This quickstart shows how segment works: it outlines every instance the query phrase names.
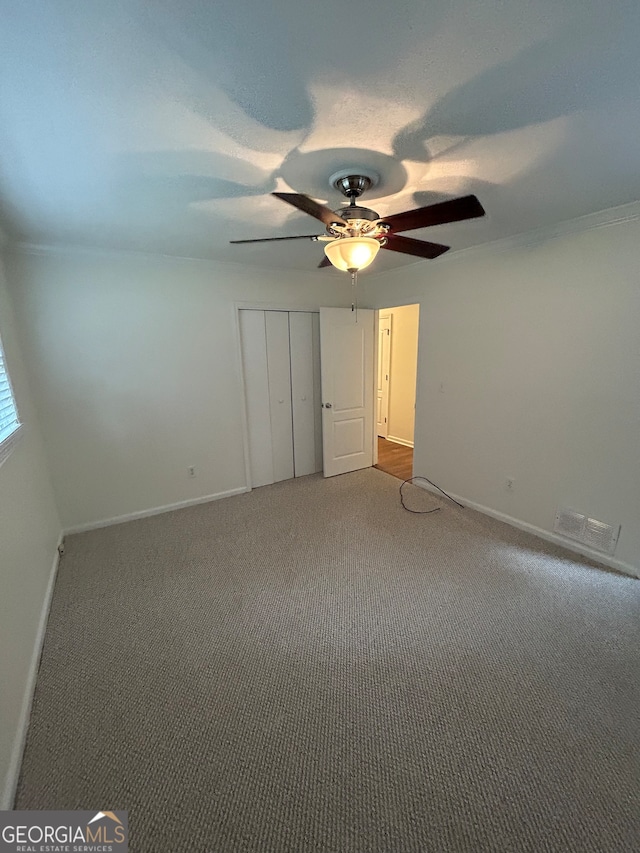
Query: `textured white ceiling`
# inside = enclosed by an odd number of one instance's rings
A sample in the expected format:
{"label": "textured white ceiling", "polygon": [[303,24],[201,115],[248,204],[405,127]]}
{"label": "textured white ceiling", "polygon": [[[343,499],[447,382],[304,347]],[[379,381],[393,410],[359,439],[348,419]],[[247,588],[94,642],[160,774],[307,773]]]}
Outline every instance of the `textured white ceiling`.
{"label": "textured white ceiling", "polygon": [[[84,0],[0,0],[0,223],[13,239],[213,258],[276,268],[313,269],[322,256],[320,244],[301,241],[252,246],[229,246],[228,239],[321,233],[321,224],[268,195],[274,190],[305,192],[338,208],[343,198],[328,187],[328,175],[342,167],[363,163],[379,167],[383,184],[363,200],[383,215],[473,192],[489,213],[485,219],[411,232],[411,236],[447,243],[456,250],[640,199],[640,5],[637,1],[543,0],[433,0],[303,3],[298,0],[180,0],[88,2]],[[378,270],[417,261],[384,251],[375,262]]]}

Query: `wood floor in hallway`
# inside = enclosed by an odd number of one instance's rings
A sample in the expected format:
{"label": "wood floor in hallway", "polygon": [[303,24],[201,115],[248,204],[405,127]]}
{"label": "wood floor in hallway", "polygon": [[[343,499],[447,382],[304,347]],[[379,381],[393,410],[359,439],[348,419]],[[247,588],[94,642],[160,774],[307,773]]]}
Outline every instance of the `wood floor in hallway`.
{"label": "wood floor in hallway", "polygon": [[413,448],[398,444],[378,436],[378,461],[375,467],[402,480],[410,479],[413,474]]}

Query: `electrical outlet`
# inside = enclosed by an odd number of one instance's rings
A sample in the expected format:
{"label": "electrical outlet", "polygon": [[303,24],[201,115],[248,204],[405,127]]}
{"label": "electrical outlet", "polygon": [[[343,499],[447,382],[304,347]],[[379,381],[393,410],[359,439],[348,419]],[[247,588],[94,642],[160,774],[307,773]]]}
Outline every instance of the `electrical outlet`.
{"label": "electrical outlet", "polygon": [[194,466],[189,466],[187,470],[188,472],[188,476],[193,479],[196,475]]}
{"label": "electrical outlet", "polygon": [[514,479],[509,477],[510,478],[506,478],[505,485],[507,490],[512,491],[514,488]]}

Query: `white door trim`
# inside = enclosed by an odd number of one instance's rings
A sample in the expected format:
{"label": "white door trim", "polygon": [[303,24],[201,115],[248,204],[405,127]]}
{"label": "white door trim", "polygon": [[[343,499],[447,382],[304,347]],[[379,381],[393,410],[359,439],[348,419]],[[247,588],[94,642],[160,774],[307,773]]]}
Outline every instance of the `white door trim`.
{"label": "white door trim", "polygon": [[[375,361],[376,377],[376,399],[373,403],[376,407],[375,423],[376,437],[389,438],[389,424],[388,419],[389,411],[391,360],[392,315],[379,312],[377,332],[377,337],[379,348],[381,341],[380,331],[383,324],[387,324],[386,346],[382,339],[382,349],[378,349]],[[385,376],[380,380],[383,384],[382,397],[385,402],[384,418],[381,434],[378,418],[378,405],[380,390],[378,383],[381,368]]]}

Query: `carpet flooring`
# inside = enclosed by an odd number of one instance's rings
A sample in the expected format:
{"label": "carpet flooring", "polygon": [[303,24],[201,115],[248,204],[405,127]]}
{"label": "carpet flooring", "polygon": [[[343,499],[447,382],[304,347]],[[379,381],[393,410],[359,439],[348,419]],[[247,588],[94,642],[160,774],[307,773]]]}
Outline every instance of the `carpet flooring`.
{"label": "carpet flooring", "polygon": [[442,853],[448,851],[619,853],[640,850],[639,670],[640,582],[579,561],[570,553],[410,486],[407,499],[415,508],[444,507],[439,513],[415,516],[400,509],[397,479],[373,469],[326,480],[316,475],[269,486],[227,500],[68,537],[57,580],[40,669],[16,803],[17,809],[127,809],[133,853],[241,853]]}

